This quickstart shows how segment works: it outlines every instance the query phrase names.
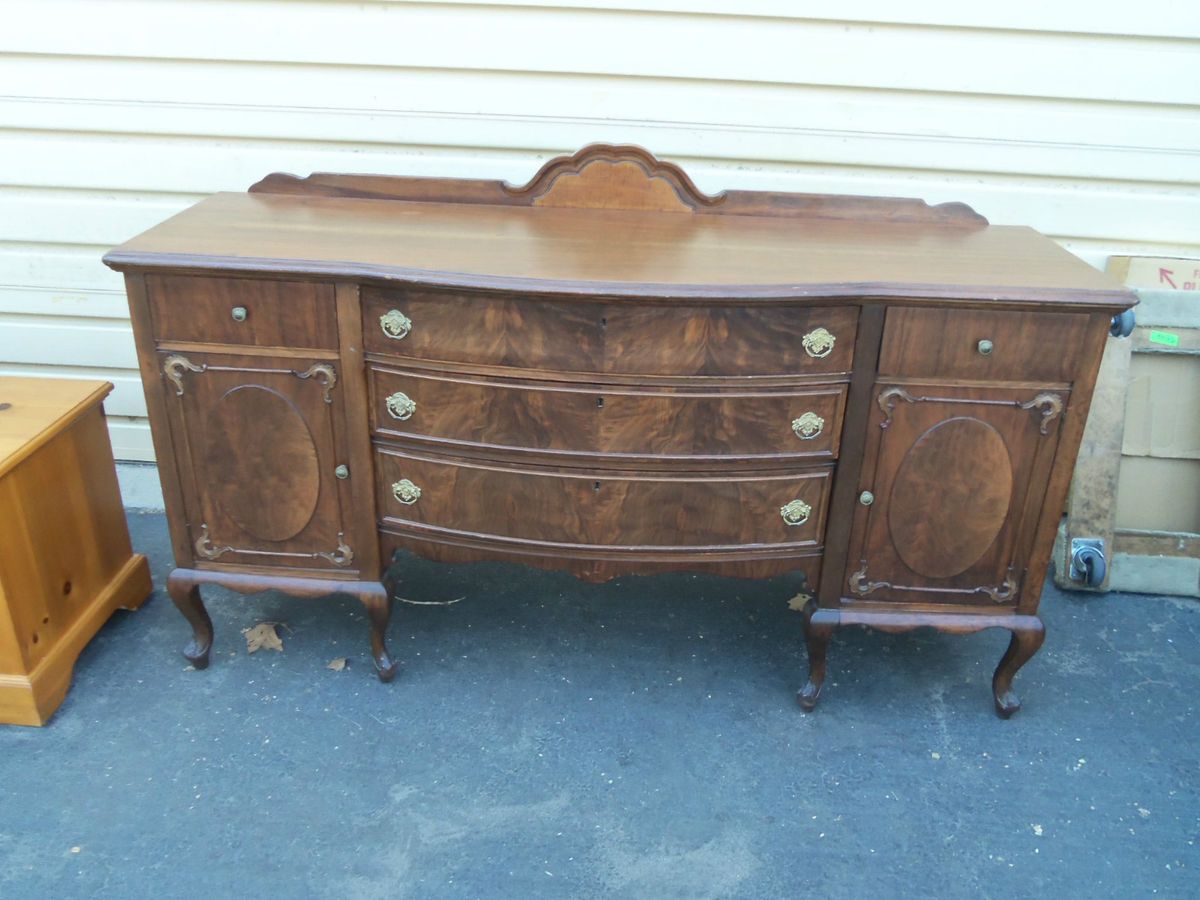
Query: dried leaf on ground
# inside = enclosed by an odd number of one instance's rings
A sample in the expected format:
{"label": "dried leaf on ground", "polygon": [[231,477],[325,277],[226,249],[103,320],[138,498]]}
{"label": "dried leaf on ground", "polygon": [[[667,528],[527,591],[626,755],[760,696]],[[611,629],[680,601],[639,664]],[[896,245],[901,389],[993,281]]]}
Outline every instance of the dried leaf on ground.
{"label": "dried leaf on ground", "polygon": [[788,609],[795,611],[802,611],[807,602],[812,599],[812,595],[804,592],[800,592],[789,600],[788,605]]}
{"label": "dried leaf on ground", "polygon": [[247,642],[247,651],[251,654],[262,648],[283,652],[283,644],[276,630],[278,623],[270,622],[262,622],[250,628],[243,629],[242,633]]}
{"label": "dried leaf on ground", "polygon": [[347,658],[343,657],[334,659],[327,664],[326,668],[335,671],[342,671],[346,669],[347,665]]}

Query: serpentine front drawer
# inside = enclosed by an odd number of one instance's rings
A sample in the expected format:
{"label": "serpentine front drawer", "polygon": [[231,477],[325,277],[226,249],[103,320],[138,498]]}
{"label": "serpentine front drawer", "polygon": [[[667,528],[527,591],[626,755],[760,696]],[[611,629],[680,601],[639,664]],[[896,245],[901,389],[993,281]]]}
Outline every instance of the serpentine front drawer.
{"label": "serpentine front drawer", "polygon": [[671,305],[646,302],[547,301],[530,298],[422,290],[391,290],[363,288],[365,343],[369,352],[404,358],[531,370],[543,375],[550,372],[577,372],[648,376],[830,376],[850,372],[858,312],[854,306],[822,307],[723,305]]}
{"label": "serpentine front drawer", "polygon": [[700,390],[632,388],[618,385],[556,383],[504,380],[465,375],[424,373],[372,366],[370,370],[372,425],[377,436],[421,441],[428,444],[567,454],[606,454],[625,458],[707,461],[752,458],[762,462],[806,458],[832,458],[837,455],[846,390],[845,385],[752,391],[729,388]]}
{"label": "serpentine front drawer", "polygon": [[378,507],[384,524],[405,523],[455,533],[548,544],[590,545],[623,548],[646,546],[709,548],[761,545],[817,546],[822,538],[831,468],[816,468],[775,475],[713,475],[625,474],[605,471],[529,469],[495,463],[428,457],[384,448],[377,452]]}

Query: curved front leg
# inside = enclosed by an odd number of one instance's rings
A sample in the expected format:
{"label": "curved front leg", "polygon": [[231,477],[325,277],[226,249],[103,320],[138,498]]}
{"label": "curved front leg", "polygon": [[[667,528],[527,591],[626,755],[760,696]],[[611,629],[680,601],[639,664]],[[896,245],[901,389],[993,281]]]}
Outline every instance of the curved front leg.
{"label": "curved front leg", "polygon": [[167,590],[174,604],[191,625],[193,632],[193,638],[184,649],[183,654],[196,669],[201,670],[208,668],[213,638],[213,628],[211,620],[201,598],[199,585],[190,576],[189,571],[176,569],[168,577]]}
{"label": "curved front leg", "polygon": [[1009,646],[999,663],[993,677],[993,691],[996,711],[999,716],[1007,719],[1021,708],[1021,702],[1012,689],[1012,683],[1017,671],[1041,648],[1045,635],[1044,626],[1040,619],[1031,615],[1022,623],[1011,627],[1012,635]]}
{"label": "curved front leg", "polygon": [[832,613],[819,608],[815,599],[810,598],[805,605],[803,611],[805,633],[809,662],[809,677],[807,682],[800,690],[797,695],[798,704],[806,711],[812,711],[817,704],[826,674],[826,657],[828,644],[837,625],[836,613]]}
{"label": "curved front leg", "polygon": [[392,580],[385,578],[384,583],[375,590],[366,589],[359,593],[359,598],[366,608],[371,622],[371,652],[380,681],[387,683],[392,681],[399,666],[391,657],[386,645],[386,634],[393,605]]}

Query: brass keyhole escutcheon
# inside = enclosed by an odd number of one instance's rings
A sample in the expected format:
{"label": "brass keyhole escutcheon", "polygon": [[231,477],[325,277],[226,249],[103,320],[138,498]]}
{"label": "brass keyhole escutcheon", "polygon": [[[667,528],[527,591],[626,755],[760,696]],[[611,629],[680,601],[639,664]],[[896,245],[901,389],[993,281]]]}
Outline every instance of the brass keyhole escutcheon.
{"label": "brass keyhole escutcheon", "polygon": [[801,525],[808,521],[811,511],[811,506],[802,500],[796,498],[780,508],[780,513],[785,523],[791,526],[796,526]]}

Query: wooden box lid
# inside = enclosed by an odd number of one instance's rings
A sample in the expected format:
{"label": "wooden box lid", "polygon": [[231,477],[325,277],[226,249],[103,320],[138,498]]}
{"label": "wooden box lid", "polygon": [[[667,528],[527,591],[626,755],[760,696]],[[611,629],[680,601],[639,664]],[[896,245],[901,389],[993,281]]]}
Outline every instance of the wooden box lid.
{"label": "wooden box lid", "polygon": [[113,390],[113,385],[107,381],[0,376],[0,476],[4,475],[46,442],[65,429],[86,411],[102,401]]}

